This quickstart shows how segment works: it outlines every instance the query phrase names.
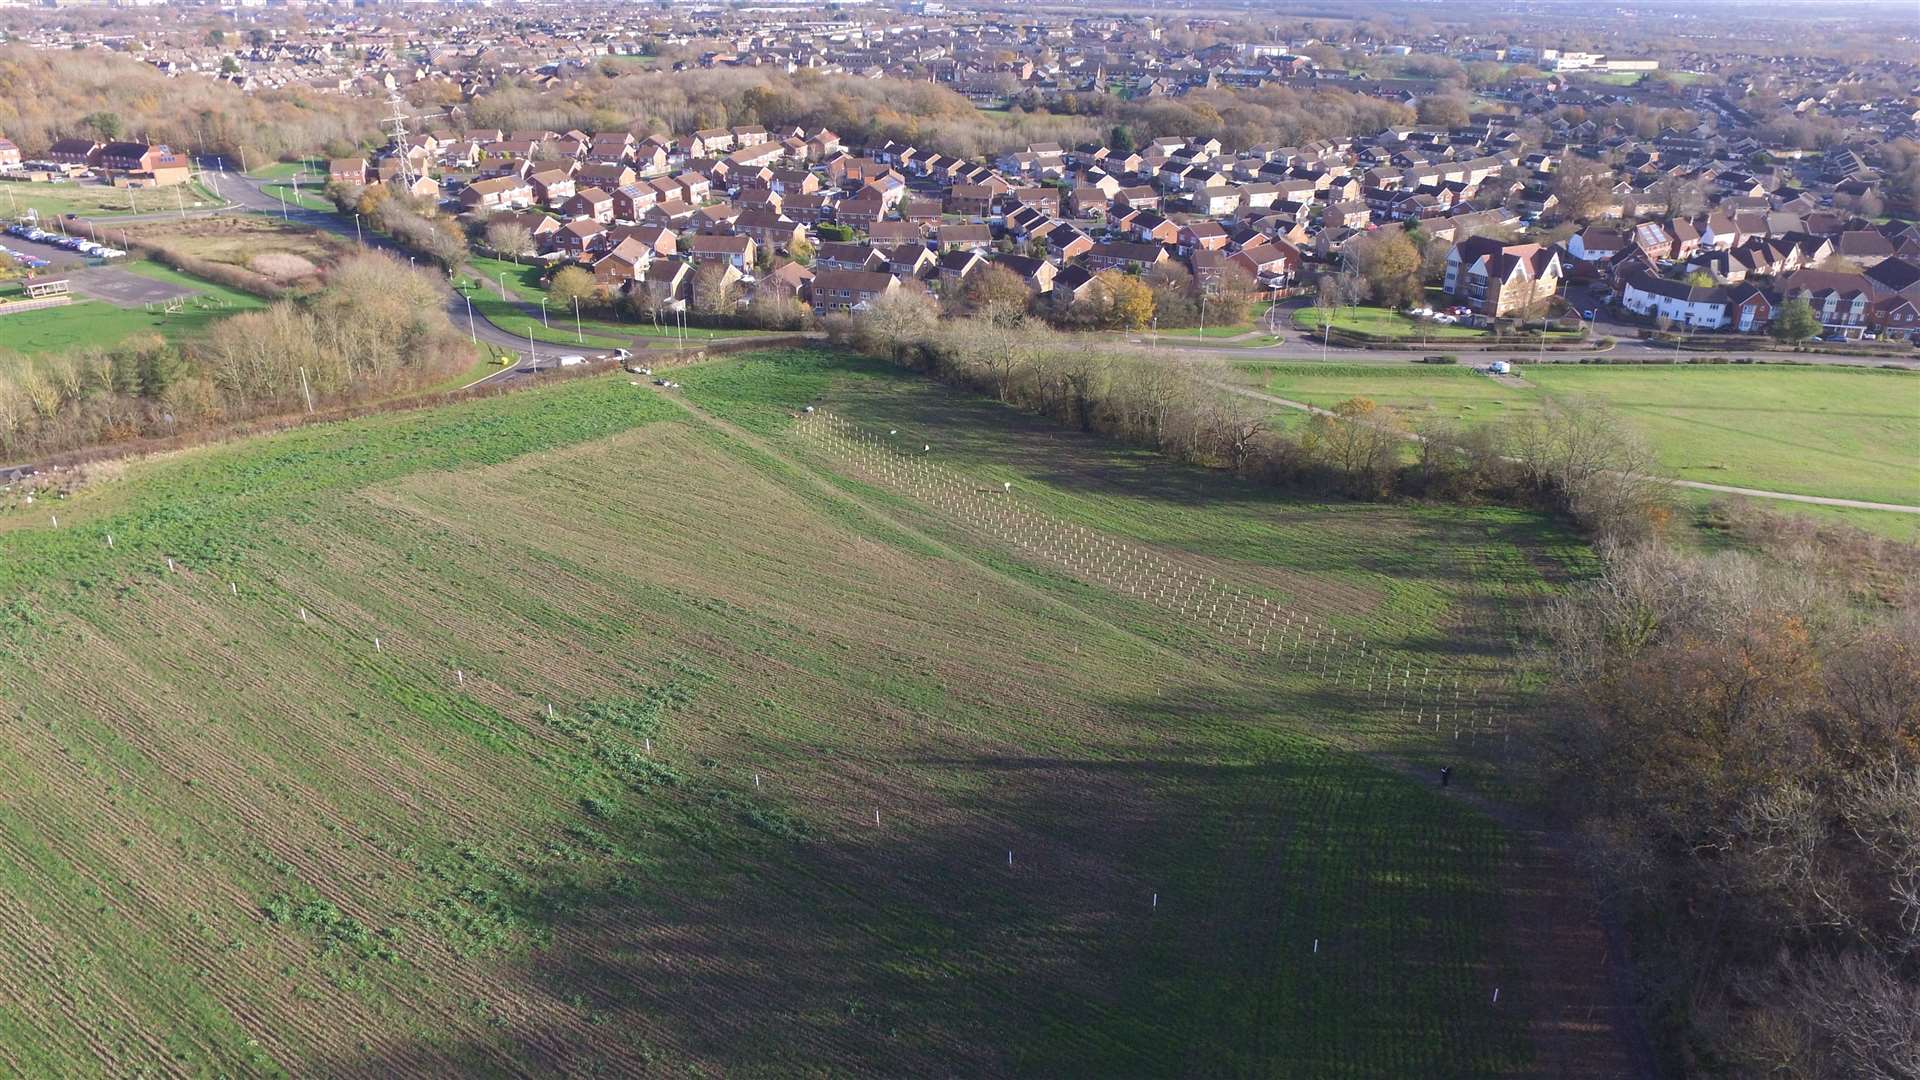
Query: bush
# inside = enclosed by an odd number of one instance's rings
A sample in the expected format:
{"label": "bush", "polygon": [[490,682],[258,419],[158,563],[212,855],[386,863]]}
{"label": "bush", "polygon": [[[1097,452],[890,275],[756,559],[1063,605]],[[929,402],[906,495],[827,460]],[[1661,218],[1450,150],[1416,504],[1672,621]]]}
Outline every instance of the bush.
{"label": "bush", "polygon": [[[1912,1076],[1920,1032],[1920,738],[1920,612],[1910,603],[1890,611],[1846,607],[1826,577],[1840,543],[1832,536],[1802,542],[1807,558],[1786,564],[1746,554],[1690,555],[1648,545],[1608,558],[1603,582],[1553,604],[1545,620],[1553,673],[1553,790],[1596,843],[1616,888],[1632,907],[1653,1012],[1676,1019],[1668,1049],[1676,1059],[1719,1060],[1726,1075]],[[1873,565],[1891,553],[1862,551],[1861,565]]]}

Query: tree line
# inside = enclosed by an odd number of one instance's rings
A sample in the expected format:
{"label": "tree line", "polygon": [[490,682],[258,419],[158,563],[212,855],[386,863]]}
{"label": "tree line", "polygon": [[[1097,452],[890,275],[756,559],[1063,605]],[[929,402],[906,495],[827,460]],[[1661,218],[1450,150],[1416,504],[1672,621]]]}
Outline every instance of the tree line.
{"label": "tree line", "polygon": [[1035,142],[1084,143],[1119,142],[1118,150],[1163,133],[1217,139],[1232,149],[1263,142],[1291,146],[1314,139],[1347,136],[1412,122],[1415,113],[1407,106],[1331,87],[1300,90],[1278,85],[1251,89],[1197,88],[1179,96],[1132,100],[1108,93],[1058,93],[1026,99],[1006,113],[984,114],[965,96],[935,83],[888,78],[860,79],[805,70],[790,74],[762,68],[650,72],[609,65],[585,71],[561,93],[507,78],[463,106],[468,122],[484,127],[680,134],[699,129],[758,124],[774,129],[827,127],[847,139],[895,140],[947,154],[982,160]]}
{"label": "tree line", "polygon": [[200,339],[177,344],[151,334],[113,345],[25,357],[0,349],[0,455],[17,460],[132,438],[173,435],[306,407],[362,401],[417,389],[473,364],[473,346],[445,317],[446,285],[432,273],[415,271],[387,254],[367,253],[346,257],[328,272],[325,285],[313,293],[221,319]]}
{"label": "tree line", "polygon": [[1178,460],[1234,471],[1254,481],[1285,489],[1370,499],[1405,497],[1502,502],[1567,514],[1595,533],[1621,542],[1653,536],[1673,520],[1665,484],[1656,478],[1651,455],[1596,402],[1556,404],[1496,426],[1463,427],[1447,423],[1416,424],[1389,407],[1359,397],[1312,416],[1296,433],[1272,424],[1273,406],[1236,391],[1230,368],[1217,362],[1113,348],[1109,342],[1053,331],[1029,318],[953,317],[928,296],[906,293],[877,299],[861,316],[833,315],[821,321],[829,339],[1077,427],[1152,448]]}

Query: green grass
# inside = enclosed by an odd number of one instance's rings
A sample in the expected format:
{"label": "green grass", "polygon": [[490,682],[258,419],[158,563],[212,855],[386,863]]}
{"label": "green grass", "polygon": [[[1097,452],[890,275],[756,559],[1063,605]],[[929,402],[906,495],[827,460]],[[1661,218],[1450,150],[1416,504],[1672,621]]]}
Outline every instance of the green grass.
{"label": "green grass", "polygon": [[236,312],[265,306],[258,297],[189,276],[144,259],[127,263],[116,264],[116,268],[191,288],[199,295],[185,298],[181,310],[174,314],[135,308],[123,308],[98,300],[77,300],[69,305],[4,317],[0,324],[0,345],[28,355],[80,347],[107,347],[139,334],[156,333],[176,342],[202,334],[213,322]]}
{"label": "green grass", "polygon": [[504,367],[497,360],[503,353],[491,346],[483,346],[479,349],[483,356],[468,368],[441,381],[425,388],[425,392],[432,393],[454,391],[470,385],[490,375],[498,373]]}
{"label": "green grass", "polygon": [[[260,180],[283,181],[290,180],[294,175],[312,172],[307,166],[307,162],[274,162],[258,167],[244,175]],[[324,162],[320,162],[320,171],[324,172]]]}
{"label": "green grass", "polygon": [[1525,365],[1519,370],[1527,385],[1517,388],[1458,367],[1321,365],[1299,364],[1248,367],[1273,394],[1326,406],[1353,396],[1367,396],[1405,411],[1416,421],[1427,418],[1473,424],[1538,408],[1544,400],[1588,398],[1607,404],[1649,441],[1660,463],[1681,478],[1767,490],[1920,505],[1920,375],[1866,368],[1737,365],[1711,366]]}
{"label": "green grass", "polygon": [[1529,1070],[1527,978],[1503,941],[1511,841],[1490,819],[1375,759],[1475,761],[1463,783],[1495,789],[1505,773],[1492,748],[1427,732],[1307,673],[1256,662],[1200,625],[1026,560],[928,502],[839,471],[792,426],[805,401],[935,448],[934,461],[984,483],[1013,479],[1022,505],[1296,603],[1323,605],[1343,634],[1443,663],[1509,668],[1514,634],[1501,611],[1585,570],[1585,551],[1540,518],[1511,511],[1302,502],[1080,435],[871,362],[794,349],[726,359],[681,374],[692,412],[622,376],[576,380],[454,406],[319,426],[143,461],[61,503],[57,530],[38,507],[0,512],[0,712],[16,719],[0,744],[0,880],[7,918],[35,930],[0,944],[0,1051],[29,1075],[123,1075],[156,1061],[185,1074],[312,1075],[414,1061],[431,1073],[1477,1076]]}
{"label": "green grass", "polygon": [[88,218],[171,211],[182,207],[191,210],[216,206],[224,203],[195,181],[183,187],[124,189],[103,185],[70,181],[56,184],[0,183],[0,216],[9,219],[25,218],[30,208],[44,219],[74,213]]}
{"label": "green grass", "polygon": [[[1414,319],[1395,311],[1379,307],[1359,306],[1338,308],[1332,324],[1334,330],[1361,333],[1385,339],[1432,340],[1437,341],[1486,338],[1487,334],[1481,330],[1459,325],[1444,325]],[[1294,324],[1297,329],[1318,335],[1322,329],[1312,308],[1303,308],[1294,312]]]}
{"label": "green grass", "polygon": [[284,199],[288,206],[333,214],[337,209],[331,201],[322,196],[320,187],[310,184],[303,184],[296,189],[291,182],[264,184],[261,189],[268,196]]}

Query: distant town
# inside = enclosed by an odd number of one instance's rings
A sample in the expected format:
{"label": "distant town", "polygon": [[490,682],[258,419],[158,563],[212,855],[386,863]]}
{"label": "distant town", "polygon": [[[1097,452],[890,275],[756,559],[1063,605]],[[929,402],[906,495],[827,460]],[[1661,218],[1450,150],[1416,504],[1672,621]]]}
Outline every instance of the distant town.
{"label": "distant town", "polygon": [[[1801,336],[1851,340],[1911,338],[1920,318],[1920,228],[1888,210],[1910,208],[1917,109],[1909,92],[1880,94],[1827,58],[1664,49],[1661,57],[1520,44],[1511,35],[1400,37],[1357,24],[1302,25],[1252,41],[1220,40],[1233,26],[1196,17],[985,17],[918,3],[903,13],[853,6],[822,22],[777,9],[746,21],[724,12],[636,13],[622,26],[480,8],[471,22],[430,9],[313,10],[295,26],[264,8],[244,28],[182,43],[179,33],[45,25],[13,31],[11,39],[41,49],[113,50],[175,77],[270,94],[292,91],[396,103],[403,134],[352,156],[307,157],[313,189],[380,187],[460,213],[479,246],[511,236],[509,256],[587,269],[610,303],[644,289],[647,309],[745,304],[757,290],[780,291],[822,316],[904,289],[957,297],[983,268],[999,267],[1027,285],[1034,311],[1063,323],[1104,272],[1181,274],[1194,298],[1223,289],[1270,298],[1317,287],[1398,232],[1418,248],[1429,298],[1375,279],[1357,288],[1439,319],[1572,318],[1587,329],[1766,333],[1788,302],[1805,301],[1818,322]],[[1223,91],[1337,91],[1398,108],[1409,122],[1287,145],[1117,124],[1093,141],[1014,141],[988,153],[952,154],[939,145],[796,125],[657,130],[631,115],[611,126],[509,129],[472,124],[470,102],[506,84],[562,97],[582,73],[631,62],[641,71],[770,73],[927,84],[952,90],[991,116],[1119,98],[1135,108]],[[190,148],[73,135],[39,144],[0,139],[0,172],[30,183],[88,178],[158,188],[188,180]],[[1891,85],[1911,87],[1920,74],[1910,61],[1875,64]]]}

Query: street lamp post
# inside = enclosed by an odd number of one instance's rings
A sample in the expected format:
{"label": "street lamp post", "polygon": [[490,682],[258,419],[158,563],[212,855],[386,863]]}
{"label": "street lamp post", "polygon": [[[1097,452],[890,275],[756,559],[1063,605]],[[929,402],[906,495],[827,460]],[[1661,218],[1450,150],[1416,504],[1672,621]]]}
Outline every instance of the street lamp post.
{"label": "street lamp post", "polygon": [[463,294],[466,304],[470,327],[470,337],[473,344],[477,345],[477,326],[475,321],[470,297]]}
{"label": "street lamp post", "polygon": [[500,293],[502,301],[507,300],[507,294],[504,282],[505,273],[503,270],[499,276],[499,281]]}
{"label": "street lamp post", "polygon": [[354,220],[356,228],[356,243],[364,247],[364,241],[362,233],[360,220],[361,216],[358,212],[354,212]]}
{"label": "street lamp post", "polygon": [[577,342],[583,344],[584,339],[580,316],[579,298],[576,294],[573,298],[574,311],[576,318],[576,332]]}

